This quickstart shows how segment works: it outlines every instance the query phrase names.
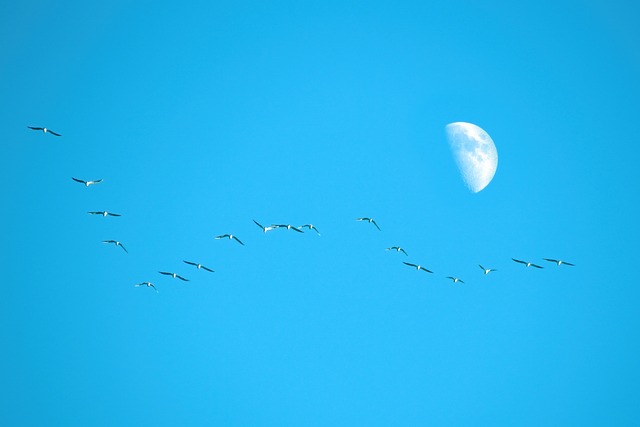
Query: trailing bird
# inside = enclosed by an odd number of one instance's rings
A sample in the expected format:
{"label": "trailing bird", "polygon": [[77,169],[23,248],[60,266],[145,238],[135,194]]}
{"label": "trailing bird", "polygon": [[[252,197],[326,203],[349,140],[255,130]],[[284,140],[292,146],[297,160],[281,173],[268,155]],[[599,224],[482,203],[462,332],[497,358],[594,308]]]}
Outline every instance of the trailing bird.
{"label": "trailing bird", "polygon": [[208,268],[198,263],[191,262],[183,260],[183,262],[188,264],[191,265],[196,266],[196,268],[201,269],[203,269],[210,272],[214,272],[214,270]]}
{"label": "trailing bird", "polygon": [[519,260],[512,258],[512,260],[518,263],[524,264],[527,267],[533,267],[541,269],[544,267],[531,263],[531,262]]}
{"label": "trailing bird", "polygon": [[127,254],[128,252],[124,246],[123,246],[121,242],[114,240],[106,240],[101,242],[105,243],[109,243],[117,245],[115,246],[120,246]]}
{"label": "trailing bird", "polygon": [[454,282],[453,283],[461,282],[459,283],[465,283],[465,282],[458,278],[456,277],[448,276],[446,278],[450,279]]}
{"label": "trailing bird", "polygon": [[189,281],[189,280],[182,277],[175,273],[167,272],[165,272],[159,271],[160,274],[166,275],[170,276],[175,279],[176,278],[177,278],[183,281]]}
{"label": "trailing bird", "polygon": [[288,230],[293,230],[300,233],[304,233],[304,231],[296,227],[289,224],[272,224],[272,227],[277,228],[285,228]]}
{"label": "trailing bird", "polygon": [[28,126],[28,128],[34,130],[39,131],[43,131],[43,133],[49,133],[56,136],[61,136],[61,135],[45,127],[36,127]]}
{"label": "trailing bird", "polygon": [[384,249],[388,251],[390,250],[394,250],[398,252],[402,252],[406,255],[404,256],[408,256],[407,252],[402,248],[398,246],[393,246],[389,248]]}
{"label": "trailing bird", "polygon": [[559,266],[564,265],[571,266],[575,266],[574,264],[564,261],[560,260],[543,258],[543,260],[544,260],[558,264],[556,265]]}
{"label": "trailing bird", "polygon": [[237,237],[231,234],[224,234],[222,235],[216,236],[215,239],[220,239],[227,238],[231,240],[232,239],[236,240],[236,241],[242,245],[245,245]]}
{"label": "trailing bird", "polygon": [[102,179],[96,180],[91,180],[87,181],[80,179],[79,179],[72,177],[72,181],[73,180],[77,182],[82,183],[87,187],[88,187],[91,185],[99,183],[103,181]]}
{"label": "trailing bird", "polygon": [[417,270],[421,270],[429,273],[433,273],[433,272],[425,268],[420,265],[404,262],[403,263],[403,264],[416,268]]}
{"label": "trailing bird", "polygon": [[101,215],[104,217],[109,216],[113,216],[118,217],[122,215],[118,214],[112,213],[105,211],[91,211],[87,213],[89,214],[96,215]]}
{"label": "trailing bird", "polygon": [[271,230],[275,229],[275,227],[271,226],[266,226],[266,227],[257,222],[258,221],[253,220],[254,223],[262,229],[264,233],[265,233]]}
{"label": "trailing bird", "polygon": [[498,270],[494,269],[486,269],[481,265],[478,266],[483,270],[483,271],[485,275],[489,273],[489,272],[496,271]]}
{"label": "trailing bird", "polygon": [[373,218],[361,217],[363,218],[357,218],[356,221],[366,221],[370,223],[373,223],[380,232],[381,230],[380,228]]}
{"label": "trailing bird", "polygon": [[313,230],[319,235],[321,235],[318,229],[312,224],[306,224],[299,227],[300,229],[304,228],[308,228],[309,230]]}
{"label": "trailing bird", "polygon": [[157,292],[158,292],[157,288],[150,282],[143,282],[141,283],[133,285],[136,287],[142,286],[151,287]]}

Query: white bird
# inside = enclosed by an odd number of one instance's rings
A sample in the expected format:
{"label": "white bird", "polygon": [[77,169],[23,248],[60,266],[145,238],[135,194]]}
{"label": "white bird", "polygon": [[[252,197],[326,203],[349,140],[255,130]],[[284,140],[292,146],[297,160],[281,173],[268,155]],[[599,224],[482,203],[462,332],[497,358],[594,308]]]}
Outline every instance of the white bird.
{"label": "white bird", "polygon": [[102,179],[96,180],[91,180],[87,181],[80,179],[79,179],[72,177],[72,181],[73,180],[77,182],[82,183],[87,187],[88,187],[91,185],[99,183],[103,181]]}
{"label": "white bird", "polygon": [[224,238],[233,239],[235,240],[242,245],[245,245],[237,237],[231,234],[224,234],[222,235],[216,236],[215,239],[222,239]]}
{"label": "white bird", "polygon": [[127,254],[128,252],[124,246],[123,246],[121,242],[114,240],[106,240],[101,242],[105,243],[110,244],[108,243],[115,244],[116,246],[120,246]]}
{"label": "white bird", "polygon": [[524,264],[527,267],[533,267],[541,269],[544,267],[531,263],[531,262],[519,260],[512,258],[512,260],[518,263]]}
{"label": "white bird", "polygon": [[450,279],[454,282],[453,283],[461,282],[459,283],[463,283],[465,282],[460,279],[456,277],[448,276],[446,278]]}
{"label": "white bird", "polygon": [[122,215],[118,214],[112,213],[105,211],[91,211],[87,213],[89,214],[96,215],[101,215],[104,217],[109,216],[113,216],[118,217]]}
{"label": "white bird", "polygon": [[273,230],[276,228],[272,226],[263,226],[259,223],[257,221],[253,220],[254,223],[262,229],[264,233],[269,232],[267,231]]}
{"label": "white bird", "polygon": [[389,248],[384,249],[388,251],[390,250],[394,250],[398,252],[402,252],[406,255],[404,256],[408,256],[407,252],[402,248],[398,246],[393,246]]}
{"label": "white bird", "polygon": [[150,282],[143,282],[141,283],[133,285],[136,287],[143,286],[151,287],[157,292],[158,292],[157,288]]}
{"label": "white bird", "polygon": [[28,128],[38,131],[43,131],[43,133],[49,133],[56,136],[61,136],[61,135],[45,127],[36,127],[28,126]]}
{"label": "white bird", "polygon": [[182,277],[175,273],[167,272],[165,272],[159,271],[160,274],[166,275],[170,276],[175,279],[176,278],[177,278],[183,281],[189,281],[189,280]]}
{"label": "white bird", "polygon": [[318,229],[312,224],[306,224],[299,227],[300,229],[304,228],[308,228],[309,230],[313,230],[319,235],[321,235]]}
{"label": "white bird", "polygon": [[564,265],[571,266],[575,266],[574,264],[564,261],[561,260],[542,258],[547,261],[556,263],[558,265],[556,266]]}
{"label": "white bird", "polygon": [[421,270],[429,273],[433,273],[433,272],[425,268],[420,265],[404,262],[403,263],[403,264],[416,268],[417,270]]}
{"label": "white bird", "polygon": [[360,221],[366,221],[370,223],[373,223],[380,232],[381,230],[380,228],[373,218],[361,217],[363,218],[358,218],[355,220]]}
{"label": "white bird", "polygon": [[285,228],[288,230],[293,230],[300,233],[304,233],[304,231],[296,227],[289,224],[272,224],[272,227],[277,228]]}
{"label": "white bird", "polygon": [[496,271],[498,270],[494,269],[486,269],[481,265],[478,266],[483,270],[483,271],[485,275],[489,273],[489,272]]}
{"label": "white bird", "polygon": [[183,260],[183,262],[188,264],[191,265],[196,266],[196,268],[205,270],[210,272],[214,272],[215,271],[206,267],[201,264],[187,261]]}

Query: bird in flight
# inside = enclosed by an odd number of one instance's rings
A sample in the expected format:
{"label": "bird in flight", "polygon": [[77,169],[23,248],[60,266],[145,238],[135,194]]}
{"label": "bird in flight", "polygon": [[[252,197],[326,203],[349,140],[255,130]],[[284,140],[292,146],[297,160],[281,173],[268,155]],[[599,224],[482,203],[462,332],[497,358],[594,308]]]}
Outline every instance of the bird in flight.
{"label": "bird in flight", "polygon": [[485,268],[481,265],[478,266],[483,270],[483,271],[485,275],[489,273],[489,272],[496,271],[498,270],[494,269],[487,269]]}
{"label": "bird in flight", "polygon": [[453,283],[461,282],[459,283],[465,283],[465,282],[458,278],[456,277],[448,276],[446,278],[450,279],[454,282]]}
{"label": "bird in flight", "polygon": [[214,272],[215,271],[206,267],[201,264],[184,260],[182,261],[185,263],[191,265],[196,266],[196,268],[205,270],[210,272]]}
{"label": "bird in flight", "polygon": [[165,272],[159,271],[160,274],[166,275],[170,276],[175,279],[176,278],[177,278],[183,281],[189,281],[189,280],[182,277],[175,273],[167,272]]}
{"label": "bird in flight", "polygon": [[224,238],[233,239],[235,240],[242,245],[245,245],[237,237],[231,234],[224,234],[222,235],[216,236],[215,239],[222,239]]}
{"label": "bird in flight", "polygon": [[136,287],[142,286],[151,287],[157,292],[158,292],[157,288],[150,282],[144,282],[134,285]]}
{"label": "bird in flight", "polygon": [[73,177],[71,179],[77,182],[82,183],[87,187],[88,187],[91,185],[97,184],[103,181],[102,179],[96,180],[91,180],[87,181]]}
{"label": "bird in flight", "polygon": [[304,231],[299,228],[296,227],[289,224],[272,224],[272,227],[277,228],[285,228],[288,230],[293,230],[300,233],[304,233]]}
{"label": "bird in flight", "polygon": [[408,256],[407,252],[402,248],[398,246],[393,246],[389,248],[384,249],[388,251],[390,250],[394,250],[398,252],[402,252],[406,255],[404,256]]}
{"label": "bird in flight", "polygon": [[564,265],[571,266],[575,266],[574,264],[564,261],[560,260],[543,258],[544,260],[558,264],[556,265],[559,266]]}
{"label": "bird in flight", "polygon": [[89,211],[88,214],[97,215],[101,215],[104,217],[109,216],[113,216],[118,217],[122,215],[118,214],[112,213],[105,211]]}
{"label": "bird in flight", "polygon": [[109,244],[115,244],[116,246],[120,246],[127,254],[128,252],[124,246],[123,246],[121,242],[114,240],[106,240],[101,242]]}
{"label": "bird in flight", "polygon": [[319,235],[321,235],[318,229],[312,224],[306,224],[299,227],[300,229],[304,228],[308,228],[309,230],[313,230]]}
{"label": "bird in flight", "polygon": [[273,226],[266,226],[266,227],[257,222],[258,221],[253,220],[254,223],[262,229],[264,233],[265,233],[271,230],[275,229],[275,227]]}
{"label": "bird in flight", "polygon": [[537,268],[542,269],[543,267],[532,263],[530,262],[519,260],[512,258],[512,260],[518,263],[524,264],[527,267],[533,267]]}
{"label": "bird in flight", "polygon": [[39,131],[43,131],[43,133],[50,133],[53,135],[57,136],[61,136],[61,135],[45,127],[36,127],[28,126],[28,128],[34,130]]}
{"label": "bird in flight", "polygon": [[421,270],[429,273],[433,273],[433,272],[425,268],[420,265],[404,262],[403,263],[403,264],[416,268],[417,270]]}
{"label": "bird in flight", "polygon": [[373,223],[380,232],[381,230],[380,228],[373,218],[361,217],[363,218],[357,218],[356,221],[366,221],[370,223]]}

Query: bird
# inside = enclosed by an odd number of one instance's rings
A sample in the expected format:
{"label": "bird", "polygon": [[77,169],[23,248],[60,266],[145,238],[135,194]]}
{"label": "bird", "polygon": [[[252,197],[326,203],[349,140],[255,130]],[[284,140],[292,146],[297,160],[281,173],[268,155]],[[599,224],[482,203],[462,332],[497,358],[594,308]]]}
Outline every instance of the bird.
{"label": "bird", "polygon": [[299,227],[300,229],[304,228],[308,228],[310,230],[314,230],[318,235],[322,235],[321,234],[317,228],[312,224],[306,224]]}
{"label": "bird", "polygon": [[173,278],[177,278],[183,281],[190,281],[187,279],[182,277],[175,273],[167,272],[165,272],[159,271],[160,274],[171,276]]}
{"label": "bird", "polygon": [[183,261],[184,263],[195,266],[199,269],[203,269],[210,272],[214,272],[215,271],[206,267],[201,264],[184,260]]}
{"label": "bird", "polygon": [[293,230],[300,233],[304,233],[304,231],[299,228],[296,227],[289,224],[272,224],[272,227],[277,228],[285,228],[288,230]]}
{"label": "bird", "polygon": [[544,267],[534,264],[530,262],[519,260],[512,258],[512,260],[518,263],[524,264],[527,267],[533,267],[541,269],[544,268]]}
{"label": "bird", "polygon": [[275,227],[271,226],[263,226],[259,223],[257,221],[253,220],[254,223],[262,229],[264,233],[265,233],[271,230],[275,229]]}
{"label": "bird", "polygon": [[407,252],[402,248],[398,246],[393,246],[389,248],[384,249],[388,251],[391,250],[396,250],[398,252],[402,252],[406,255],[404,256],[408,256]]}
{"label": "bird", "polygon": [[89,211],[88,214],[97,215],[101,215],[104,217],[109,216],[113,216],[118,217],[122,215],[118,214],[112,213],[105,211]]}
{"label": "bird", "polygon": [[87,181],[80,179],[79,179],[72,177],[72,181],[73,180],[77,182],[82,183],[87,187],[88,187],[91,185],[99,183],[103,181],[102,179],[96,180],[91,180]]}
{"label": "bird", "polygon": [[453,283],[461,282],[459,283],[465,283],[465,282],[458,278],[456,277],[448,276],[446,278],[450,279],[454,282]]}
{"label": "bird", "polygon": [[127,249],[123,246],[121,242],[114,240],[106,240],[101,242],[106,243],[111,243],[117,245],[115,246],[119,246],[127,253],[128,253]]}
{"label": "bird", "polygon": [[143,282],[141,283],[133,285],[136,287],[143,286],[151,287],[157,292],[158,292],[157,288],[150,282]]}
{"label": "bird", "polygon": [[28,128],[34,130],[39,131],[43,131],[43,133],[50,133],[53,135],[57,136],[61,136],[61,135],[45,127],[36,127],[28,126]]}
{"label": "bird", "polygon": [[496,271],[498,270],[494,269],[486,269],[481,265],[478,266],[483,270],[483,271],[485,275],[489,273],[489,272]]}
{"label": "bird", "polygon": [[564,261],[561,260],[542,258],[547,261],[556,263],[558,267],[559,266],[564,265],[571,266],[575,266],[574,264]]}
{"label": "bird", "polygon": [[233,239],[235,240],[242,245],[245,245],[237,237],[231,234],[222,234],[224,235],[219,235],[214,238],[217,239],[222,239],[224,238]]}
{"label": "bird", "polygon": [[360,221],[366,221],[370,223],[373,223],[380,232],[381,230],[380,228],[373,218],[361,217],[363,218],[358,218],[355,220]]}
{"label": "bird", "polygon": [[420,265],[413,264],[411,263],[403,262],[403,264],[416,268],[417,270],[421,270],[429,273],[433,273],[433,272],[425,268]]}

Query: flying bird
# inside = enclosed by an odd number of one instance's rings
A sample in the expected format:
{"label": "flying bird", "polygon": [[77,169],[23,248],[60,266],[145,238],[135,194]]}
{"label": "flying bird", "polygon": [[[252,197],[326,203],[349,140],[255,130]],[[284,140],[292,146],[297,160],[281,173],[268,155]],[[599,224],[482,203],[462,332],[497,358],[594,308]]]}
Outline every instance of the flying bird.
{"label": "flying bird", "polygon": [[177,278],[183,281],[189,281],[189,280],[182,277],[175,273],[167,272],[165,272],[159,271],[160,274],[166,275],[170,276],[175,279],[176,278]]}
{"label": "flying bird", "polygon": [[104,217],[109,216],[113,216],[118,217],[122,215],[118,214],[112,213],[105,211],[91,211],[87,213],[89,214],[96,215],[101,215]]}
{"label": "flying bird", "polygon": [[494,269],[487,269],[485,268],[481,265],[478,266],[483,270],[483,271],[485,275],[489,273],[489,272],[496,271],[498,270]]}
{"label": "flying bird", "polygon": [[312,224],[306,224],[299,227],[300,229],[304,228],[308,228],[309,230],[313,230],[319,235],[321,235],[318,229]]}
{"label": "flying bird", "polygon": [[530,262],[519,260],[512,258],[512,260],[518,263],[524,264],[527,267],[533,267],[537,268],[542,269],[543,267],[532,263]]}
{"label": "flying bird", "polygon": [[402,252],[406,255],[404,256],[408,256],[407,252],[402,248],[398,246],[393,246],[389,248],[384,249],[388,251],[390,250],[394,250],[398,252]]}
{"label": "flying bird", "polygon": [[102,179],[96,180],[91,180],[87,181],[80,179],[79,179],[72,177],[72,181],[73,180],[77,182],[82,183],[87,187],[88,187],[91,185],[97,184],[103,181]]}
{"label": "flying bird", "polygon": [[128,252],[124,246],[123,246],[121,242],[114,240],[106,240],[101,242],[109,244],[115,244],[116,246],[120,246],[127,254]]}
{"label": "flying bird", "polygon": [[454,282],[453,283],[461,282],[459,283],[465,283],[465,282],[458,278],[456,277],[448,276],[446,278],[450,279]]}
{"label": "flying bird", "polygon": [[206,267],[201,264],[184,260],[182,261],[185,263],[191,265],[196,266],[196,268],[205,270],[210,272],[214,272],[215,271]]}
{"label": "flying bird", "polygon": [[288,230],[293,230],[300,233],[304,233],[304,231],[299,228],[296,227],[289,224],[272,224],[272,227],[277,228],[285,228]]}
{"label": "flying bird", "polygon": [[378,225],[375,221],[375,220],[371,218],[364,217],[362,218],[358,218],[355,220],[360,221],[366,221],[370,223],[373,223],[379,231],[381,231],[380,227]]}
{"label": "flying bird", "polygon": [[421,270],[429,273],[433,273],[433,272],[425,268],[420,265],[404,262],[403,263],[403,264],[416,268],[417,270]]}
{"label": "flying bird", "polygon": [[237,237],[231,234],[224,234],[222,235],[216,236],[215,239],[222,239],[224,238],[233,239],[235,240],[242,245],[245,245]]}
{"label": "flying bird", "polygon": [[575,266],[574,264],[564,261],[560,260],[543,258],[544,260],[558,264],[556,265],[559,266],[564,265],[571,266]]}
{"label": "flying bird", "polygon": [[36,127],[28,126],[28,128],[34,130],[39,131],[43,131],[43,133],[49,133],[56,136],[61,136],[61,135],[45,127]]}
{"label": "flying bird", "polygon": [[157,288],[150,282],[143,282],[141,283],[133,285],[136,287],[142,286],[151,287],[157,292],[158,292]]}
{"label": "flying bird", "polygon": [[271,230],[275,229],[275,227],[271,226],[266,226],[266,227],[257,222],[258,221],[253,220],[254,223],[262,229],[264,233],[265,233]]}

